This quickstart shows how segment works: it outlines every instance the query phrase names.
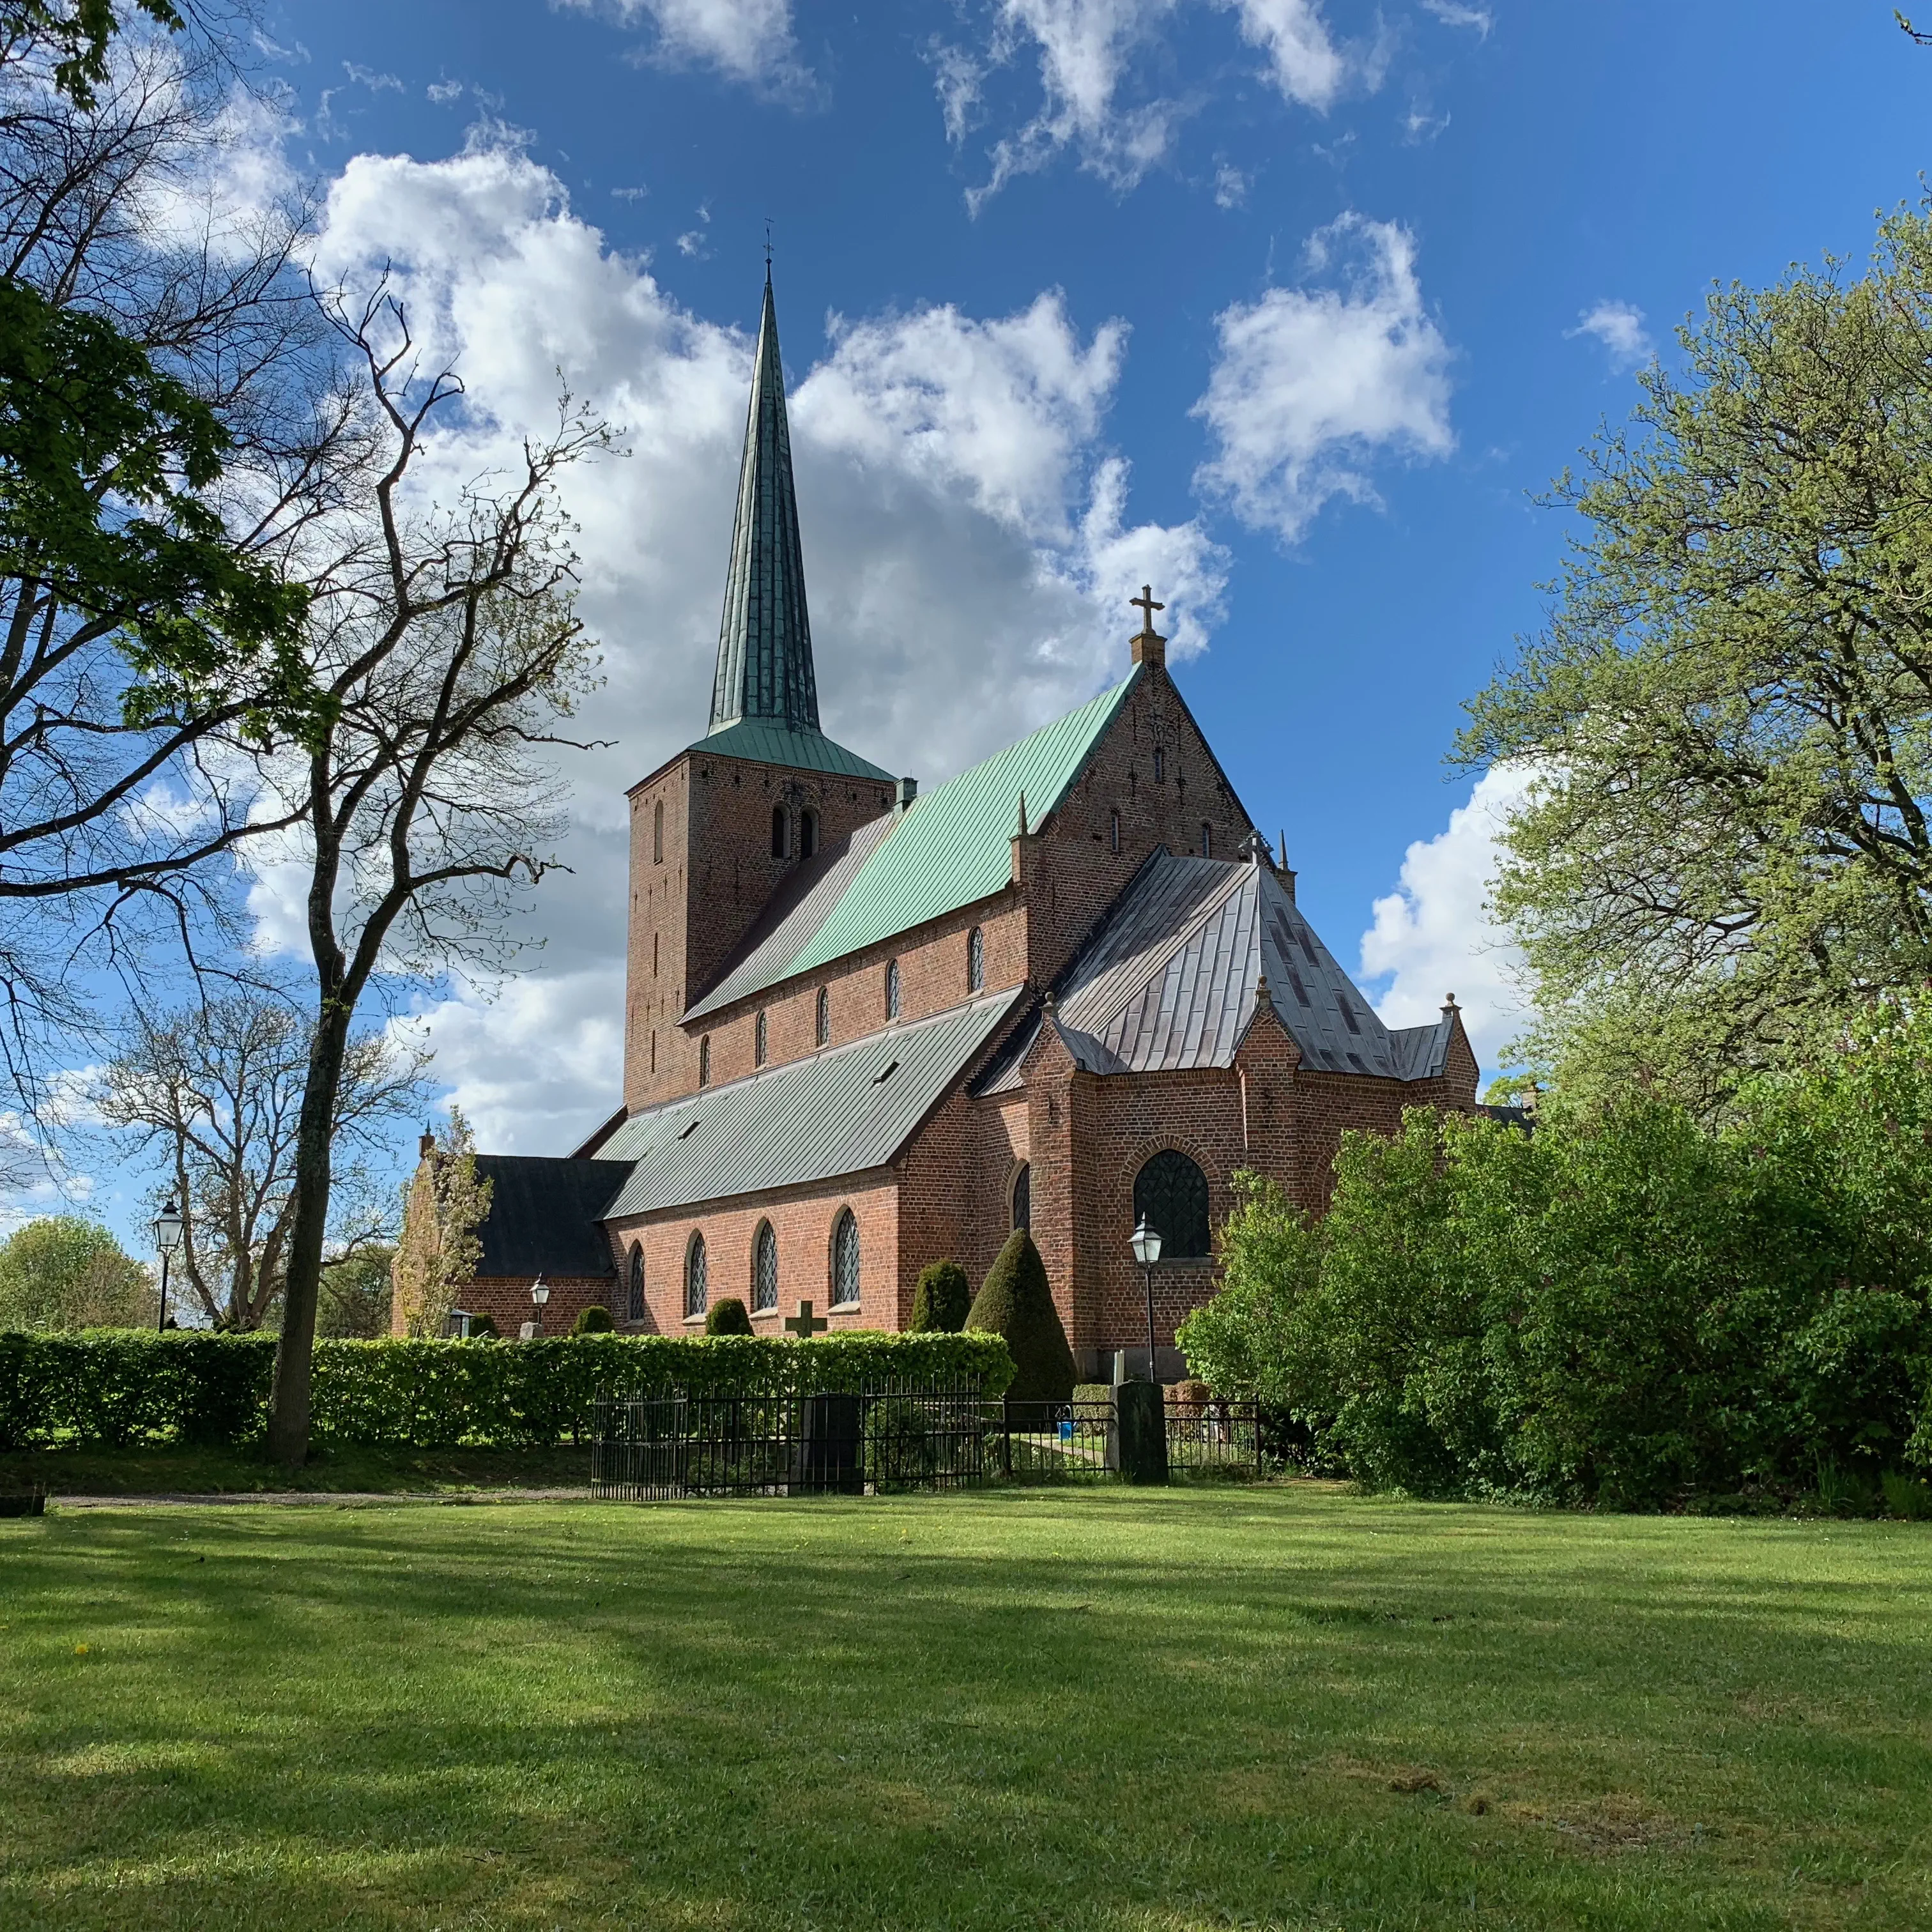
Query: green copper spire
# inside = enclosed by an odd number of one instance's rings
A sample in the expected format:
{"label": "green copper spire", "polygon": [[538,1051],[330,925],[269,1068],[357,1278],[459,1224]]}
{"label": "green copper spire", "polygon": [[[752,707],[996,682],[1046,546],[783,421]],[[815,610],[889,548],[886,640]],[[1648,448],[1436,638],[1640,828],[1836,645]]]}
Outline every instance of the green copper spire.
{"label": "green copper spire", "polygon": [[719,641],[710,727],[713,734],[742,721],[772,724],[790,731],[819,731],[819,718],[774,300],[768,262]]}

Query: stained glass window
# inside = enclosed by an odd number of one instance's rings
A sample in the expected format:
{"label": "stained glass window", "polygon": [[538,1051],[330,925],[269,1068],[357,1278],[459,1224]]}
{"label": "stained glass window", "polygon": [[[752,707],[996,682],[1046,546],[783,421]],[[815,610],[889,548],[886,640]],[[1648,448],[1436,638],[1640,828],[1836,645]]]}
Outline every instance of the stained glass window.
{"label": "stained glass window", "polygon": [[815,1023],[815,1037],[818,1046],[824,1046],[830,1042],[829,995],[827,989],[820,987],[817,994]]}
{"label": "stained glass window", "polygon": [[886,1016],[888,1020],[897,1020],[900,1012],[900,977],[898,962],[893,961],[887,964],[885,977],[885,1004]]}
{"label": "stained glass window", "polygon": [[982,929],[976,926],[969,933],[968,952],[968,980],[969,992],[976,993],[982,989],[984,981],[984,940]]}
{"label": "stained glass window", "polygon": [[1162,1258],[1198,1258],[1210,1254],[1208,1187],[1204,1175],[1196,1163],[1178,1150],[1165,1150],[1153,1156],[1138,1171],[1133,1187],[1133,1210],[1136,1222],[1144,1217],[1162,1237]]}

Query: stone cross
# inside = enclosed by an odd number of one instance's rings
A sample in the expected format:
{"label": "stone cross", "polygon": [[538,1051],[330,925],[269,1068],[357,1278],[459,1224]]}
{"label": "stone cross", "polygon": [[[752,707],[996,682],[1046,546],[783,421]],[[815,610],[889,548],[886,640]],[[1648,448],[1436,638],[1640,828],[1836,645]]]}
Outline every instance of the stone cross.
{"label": "stone cross", "polygon": [[814,1316],[813,1303],[809,1300],[800,1300],[796,1314],[785,1319],[782,1325],[787,1332],[796,1336],[806,1337],[828,1329],[829,1323],[826,1318]]}
{"label": "stone cross", "polygon": [[1127,600],[1132,606],[1142,608],[1144,614],[1144,632],[1148,634],[1154,632],[1153,614],[1165,609],[1165,604],[1151,598],[1151,585],[1144,584],[1142,598]]}

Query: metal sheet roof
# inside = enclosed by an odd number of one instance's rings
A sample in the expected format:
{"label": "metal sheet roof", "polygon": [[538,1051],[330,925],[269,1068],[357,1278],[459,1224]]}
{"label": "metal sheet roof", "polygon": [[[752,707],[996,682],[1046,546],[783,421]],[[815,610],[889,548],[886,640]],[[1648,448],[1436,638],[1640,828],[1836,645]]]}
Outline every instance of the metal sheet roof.
{"label": "metal sheet roof", "polygon": [[893,776],[814,730],[790,728],[781,723],[742,718],[721,725],[688,748],[692,752],[706,752],[793,768],[894,784]]}
{"label": "metal sheet roof", "polygon": [[752,1075],[632,1117],[599,1150],[602,1160],[635,1163],[600,1217],[609,1220],[874,1169],[889,1161],[1022,997],[1018,988]]}
{"label": "metal sheet roof", "polygon": [[[1364,1073],[1408,1081],[1441,1072],[1451,1023],[1390,1030],[1303,917],[1270,867],[1247,860],[1217,861],[1160,853],[1148,861],[1059,983],[1052,1021],[1080,1065],[1102,1075],[1229,1064],[1256,1009],[1257,980],[1265,973],[1272,1006],[1312,1071]],[[1020,1084],[1018,1068],[1028,1042],[1015,1043],[982,1090],[1008,1091]]]}

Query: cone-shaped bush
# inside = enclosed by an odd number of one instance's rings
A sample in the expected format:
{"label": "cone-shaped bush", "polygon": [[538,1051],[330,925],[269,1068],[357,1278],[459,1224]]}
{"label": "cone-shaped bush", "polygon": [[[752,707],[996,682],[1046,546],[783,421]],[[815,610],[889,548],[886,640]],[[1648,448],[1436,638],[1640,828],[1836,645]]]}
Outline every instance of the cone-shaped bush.
{"label": "cone-shaped bush", "polygon": [[946,1259],[929,1264],[921,1273],[917,1282],[908,1328],[909,1333],[959,1332],[965,1325],[974,1297],[964,1270],[955,1261]]}
{"label": "cone-shaped bush", "polygon": [[990,1331],[1002,1335],[1016,1364],[1016,1375],[1006,1394],[1012,1400],[1026,1401],[1070,1400],[1076,1378],[1072,1356],[1053,1300],[1042,1258],[1026,1229],[1016,1230],[1002,1250],[975,1299],[964,1323],[967,1331]]}
{"label": "cone-shaped bush", "polygon": [[609,1310],[601,1305],[592,1304],[581,1310],[576,1318],[571,1333],[579,1335],[610,1333],[614,1330],[614,1324]]}
{"label": "cone-shaped bush", "polygon": [[707,1335],[752,1335],[754,1331],[744,1300],[736,1297],[726,1297],[711,1306],[707,1312],[704,1330]]}

